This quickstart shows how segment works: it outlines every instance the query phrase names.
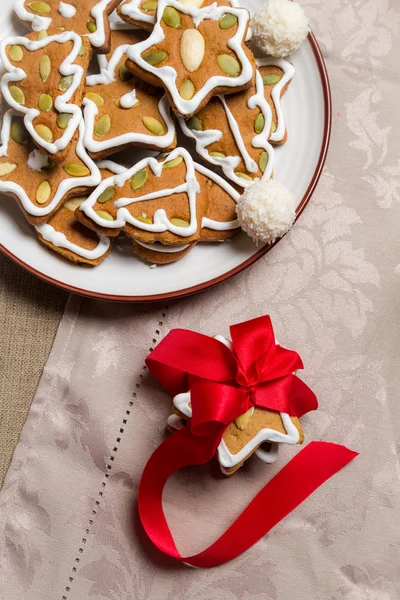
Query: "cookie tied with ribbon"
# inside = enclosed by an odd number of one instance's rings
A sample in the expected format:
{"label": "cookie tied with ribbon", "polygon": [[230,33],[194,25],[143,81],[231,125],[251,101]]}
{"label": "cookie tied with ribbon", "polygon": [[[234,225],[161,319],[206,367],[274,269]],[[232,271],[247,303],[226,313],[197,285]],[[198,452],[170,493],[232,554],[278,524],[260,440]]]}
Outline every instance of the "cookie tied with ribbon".
{"label": "cookie tied with ribbon", "polygon": [[311,442],[290,461],[259,493],[230,527],[213,545],[195,556],[183,557],[177,549],[163,512],[162,501],[163,488],[171,475],[185,466],[205,464],[218,454],[225,434],[233,422],[253,410],[268,411],[279,416],[288,415],[292,423],[318,406],[316,396],[308,386],[293,373],[304,366],[299,355],[276,344],[271,321],[267,315],[250,321],[235,325],[230,328],[232,343],[225,343],[222,338],[213,338],[183,329],[172,330],[148,357],[146,363],[150,371],[173,397],[190,392],[191,416],[187,424],[162,443],[153,454],[145,467],[140,484],[138,501],[140,517],[145,531],[156,546],[165,553],[196,567],[210,567],[222,564],[236,557],[249,548],[328,479],[356,457],[357,453],[338,445],[325,442]]}

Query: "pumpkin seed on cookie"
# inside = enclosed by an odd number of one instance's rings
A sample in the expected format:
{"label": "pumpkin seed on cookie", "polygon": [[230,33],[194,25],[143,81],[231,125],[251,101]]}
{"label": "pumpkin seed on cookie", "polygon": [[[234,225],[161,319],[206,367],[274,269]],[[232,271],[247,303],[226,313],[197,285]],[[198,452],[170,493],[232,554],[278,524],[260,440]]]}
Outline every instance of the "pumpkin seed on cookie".
{"label": "pumpkin seed on cookie", "polygon": [[47,94],[41,94],[39,98],[38,105],[40,110],[44,112],[49,112],[51,109],[53,105],[53,101],[51,96]]}
{"label": "pumpkin seed on cookie", "polygon": [[32,11],[37,13],[40,14],[47,14],[51,12],[51,6],[47,3],[43,1],[35,1],[33,2],[32,2],[27,5]]}
{"label": "pumpkin seed on cookie", "polygon": [[179,28],[181,23],[181,20],[179,12],[174,8],[169,6],[167,6],[164,10],[162,19],[167,26],[174,28]]}
{"label": "pumpkin seed on cookie", "polygon": [[14,100],[16,102],[21,105],[25,105],[25,96],[23,91],[17,86],[13,85],[9,87],[9,91],[11,96]]}
{"label": "pumpkin seed on cookie", "polygon": [[269,156],[267,152],[265,151],[263,152],[262,152],[259,158],[259,167],[262,173],[264,173],[267,166],[269,160]]}
{"label": "pumpkin seed on cookie", "polygon": [[202,131],[205,129],[204,128],[201,121],[197,116],[193,116],[186,121],[186,124],[189,129],[197,131]]}
{"label": "pumpkin seed on cookie", "polygon": [[218,65],[223,72],[228,76],[237,77],[241,71],[241,67],[239,63],[233,56],[226,54],[222,54],[217,57],[217,61]]}
{"label": "pumpkin seed on cookie", "polygon": [[282,76],[282,75],[277,74],[273,73],[275,74],[267,74],[263,76],[262,77],[264,85],[273,85],[277,83],[281,80]]}
{"label": "pumpkin seed on cookie", "polygon": [[131,187],[133,191],[135,191],[141,188],[146,182],[148,178],[148,172],[146,168],[143,168],[135,173],[131,179]]}
{"label": "pumpkin seed on cookie", "polygon": [[21,119],[19,119],[12,122],[10,134],[12,139],[17,143],[21,145],[28,145],[29,135]]}
{"label": "pumpkin seed on cookie", "polygon": [[101,219],[109,221],[114,221],[114,217],[107,212],[102,210],[98,210],[94,212],[101,218]]}
{"label": "pumpkin seed on cookie", "polygon": [[96,23],[90,20],[86,23],[86,27],[87,29],[90,33],[94,33],[98,30],[97,29]]}
{"label": "pumpkin seed on cookie", "polygon": [[11,60],[15,62],[21,62],[23,59],[23,51],[21,47],[21,46],[16,45],[12,45],[8,53]]}
{"label": "pumpkin seed on cookie", "polygon": [[42,55],[42,56],[39,63],[39,70],[42,81],[45,83],[50,75],[51,71],[51,61],[48,55]]}
{"label": "pumpkin seed on cookie", "polygon": [[163,135],[165,130],[163,125],[156,119],[152,117],[146,116],[142,117],[142,119],[144,125],[149,131],[155,135]]}
{"label": "pumpkin seed on cookie", "polygon": [[189,227],[190,225],[191,224],[187,221],[183,219],[179,218],[172,218],[170,222],[175,226],[180,227]]}
{"label": "pumpkin seed on cookie", "polygon": [[101,204],[104,204],[108,202],[113,199],[116,193],[116,189],[111,187],[107,189],[98,197],[97,202]]}
{"label": "pumpkin seed on cookie", "polygon": [[263,114],[260,112],[257,116],[254,122],[254,131],[258,134],[262,132],[264,128],[265,122],[265,120]]}
{"label": "pumpkin seed on cookie", "polygon": [[73,75],[70,75],[61,77],[59,82],[58,89],[61,91],[67,91],[71,86],[73,82]]}
{"label": "pumpkin seed on cookie", "polygon": [[143,60],[145,61],[152,66],[156,66],[162,62],[164,61],[167,56],[167,54],[163,51],[159,50],[155,50],[146,53],[142,55]]}
{"label": "pumpkin seed on cookie", "polygon": [[237,16],[232,14],[233,13],[227,13],[220,21],[218,26],[222,29],[229,29],[236,25],[238,21],[238,20]]}
{"label": "pumpkin seed on cookie", "polygon": [[91,174],[89,168],[82,164],[74,163],[69,163],[63,167],[65,172],[69,175],[73,177],[84,177]]}
{"label": "pumpkin seed on cookie", "polygon": [[177,157],[171,160],[164,163],[163,168],[164,169],[170,169],[175,167],[182,163],[183,159],[183,157],[181,156],[177,156]]}
{"label": "pumpkin seed on cookie", "polygon": [[48,181],[44,181],[38,186],[36,194],[36,200],[38,204],[44,204],[50,198],[51,192],[51,187],[49,182]]}
{"label": "pumpkin seed on cookie", "polygon": [[35,126],[35,130],[39,137],[43,139],[45,141],[49,143],[53,143],[53,134],[49,127],[43,124],[39,124]]}
{"label": "pumpkin seed on cookie", "polygon": [[68,126],[69,122],[72,117],[72,114],[66,113],[59,113],[57,117],[57,123],[58,127],[62,129],[66,129]]}
{"label": "pumpkin seed on cookie", "polygon": [[111,120],[109,116],[110,115],[103,115],[97,122],[97,123],[95,127],[95,134],[100,137],[104,136],[105,135],[110,131],[111,127]]}
{"label": "pumpkin seed on cookie", "polygon": [[17,164],[9,163],[0,163],[0,177],[3,177],[8,175],[14,171],[17,167]]}

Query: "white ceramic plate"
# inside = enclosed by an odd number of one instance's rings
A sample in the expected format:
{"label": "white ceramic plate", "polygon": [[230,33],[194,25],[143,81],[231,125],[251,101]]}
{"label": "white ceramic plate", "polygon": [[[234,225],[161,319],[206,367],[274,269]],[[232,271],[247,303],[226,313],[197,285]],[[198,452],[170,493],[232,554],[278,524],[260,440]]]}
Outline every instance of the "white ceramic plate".
{"label": "white ceramic plate", "polygon": [[[129,240],[117,240],[107,261],[95,268],[85,268],[71,264],[46,248],[39,243],[33,229],[28,223],[14,200],[0,195],[0,249],[17,263],[36,275],[67,290],[86,295],[111,300],[134,301],[147,301],[178,297],[205,289],[230,277],[247,267],[267,251],[269,247],[259,248],[243,233],[223,244],[199,244],[182,259],[170,265],[154,268],[136,258]],[[297,71],[283,102],[289,139],[284,146],[276,148],[275,177],[289,188],[298,200],[298,215],[310,198],[319,178],[324,162],[329,142],[331,115],[331,105],[329,85],[324,63],[315,38],[311,34],[299,51],[289,58]],[[2,7],[3,18],[0,17],[2,35],[25,32],[12,16],[12,0],[3,0]],[[258,2],[247,1],[245,5],[251,10],[257,8]]]}

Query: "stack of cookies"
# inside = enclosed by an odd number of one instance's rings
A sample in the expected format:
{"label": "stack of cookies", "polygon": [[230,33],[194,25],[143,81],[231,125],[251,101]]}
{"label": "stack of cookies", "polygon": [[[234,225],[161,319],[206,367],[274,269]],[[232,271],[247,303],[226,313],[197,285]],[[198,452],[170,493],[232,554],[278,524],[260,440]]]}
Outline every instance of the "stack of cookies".
{"label": "stack of cookies", "polygon": [[[40,241],[66,258],[78,264],[98,265],[106,258],[117,235],[129,236],[137,255],[153,264],[166,264],[183,257],[196,243],[223,241],[241,231],[235,208],[242,191],[258,181],[272,178],[274,166],[274,146],[285,143],[287,138],[281,99],[295,73],[290,63],[281,58],[268,57],[255,59],[250,48],[249,12],[232,0],[125,0],[68,0],[15,0],[15,14],[32,32],[3,39],[0,46],[0,56],[5,73],[1,81],[2,95],[6,103],[1,130],[0,165],[0,191],[15,198],[28,221],[35,227]],[[149,157],[135,160],[135,148],[147,151]],[[177,148],[178,131],[189,143]],[[98,58],[93,69],[92,55]]]}

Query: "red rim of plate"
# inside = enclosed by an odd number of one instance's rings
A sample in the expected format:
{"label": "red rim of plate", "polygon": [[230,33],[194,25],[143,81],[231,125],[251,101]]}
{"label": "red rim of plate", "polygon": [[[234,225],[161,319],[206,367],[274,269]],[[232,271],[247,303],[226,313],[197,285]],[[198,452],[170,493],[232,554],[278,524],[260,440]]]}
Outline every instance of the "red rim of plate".
{"label": "red rim of plate", "polygon": [[[75,287],[56,280],[38,271],[17,257],[0,244],[0,250],[7,256],[30,273],[51,284],[70,292],[97,299],[122,302],[153,302],[169,300],[184,297],[205,290],[231,278],[244,270],[258,260],[274,247],[278,240],[273,244],[262,248],[252,256],[238,266],[218,277],[188,288],[168,293],[145,296],[124,296],[94,292]],[[324,123],[323,140],[317,165],[307,190],[297,208],[297,218],[299,217],[308,203],[318,183],[325,163],[331,135],[332,115],[331,93],[329,80],[324,59],[314,34],[310,32],[308,38],[314,54],[320,75],[324,99]]]}

